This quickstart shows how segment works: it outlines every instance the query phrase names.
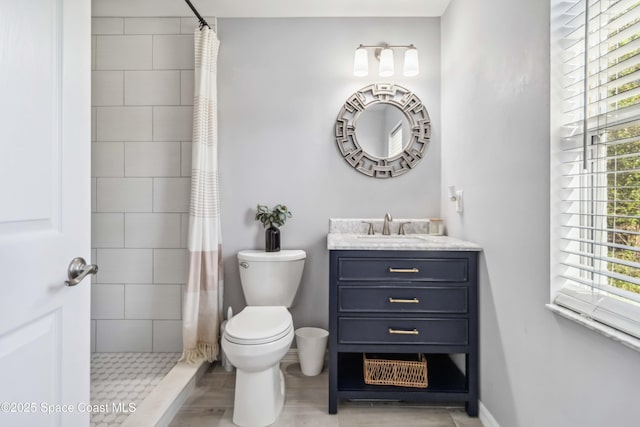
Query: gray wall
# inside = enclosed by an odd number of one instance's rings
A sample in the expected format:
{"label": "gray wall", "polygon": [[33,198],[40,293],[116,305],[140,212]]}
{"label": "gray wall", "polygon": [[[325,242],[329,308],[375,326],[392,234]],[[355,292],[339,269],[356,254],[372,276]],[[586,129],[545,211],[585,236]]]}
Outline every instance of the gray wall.
{"label": "gray wall", "polygon": [[480,288],[481,400],[502,427],[574,427],[629,426],[638,424],[637,387],[640,382],[639,357],[637,352],[548,311],[550,266],[549,255],[549,2],[537,0],[489,0],[482,2],[470,0],[453,0],[442,19],[442,186],[455,185],[464,191],[464,214],[456,215],[454,204],[442,199],[442,211],[447,221],[450,234],[482,244]]}
{"label": "gray wall", "polygon": [[[282,248],[297,248],[307,250],[307,261],[297,304],[291,309],[296,326],[328,326],[328,253],[325,247],[329,217],[383,217],[387,211],[398,217],[419,217],[438,216],[440,211],[440,32],[439,19],[408,18],[404,19],[218,19],[221,42],[219,60],[219,151],[223,241],[225,264],[225,305],[232,305],[236,312],[244,306],[235,253],[244,248],[264,248],[264,230],[253,218],[256,203],[285,204],[293,211],[293,217],[282,229]],[[385,42],[396,44],[414,43],[419,50],[421,75],[406,79],[401,75],[401,55],[396,55],[396,69],[400,71],[391,81],[410,88],[420,97],[432,116],[433,136],[427,154],[415,170],[401,177],[385,180],[370,178],[355,171],[341,157],[333,136],[337,114],[349,95],[361,87],[379,80],[376,70],[364,79],[352,76],[353,54],[359,44]]]}

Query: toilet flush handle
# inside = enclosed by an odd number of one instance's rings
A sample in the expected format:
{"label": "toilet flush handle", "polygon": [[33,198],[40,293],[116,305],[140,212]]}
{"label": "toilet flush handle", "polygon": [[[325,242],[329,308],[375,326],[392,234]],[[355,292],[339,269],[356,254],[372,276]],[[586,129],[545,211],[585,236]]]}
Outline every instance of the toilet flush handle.
{"label": "toilet flush handle", "polygon": [[248,263],[243,261],[239,263],[240,267],[247,269],[249,268],[249,264]]}

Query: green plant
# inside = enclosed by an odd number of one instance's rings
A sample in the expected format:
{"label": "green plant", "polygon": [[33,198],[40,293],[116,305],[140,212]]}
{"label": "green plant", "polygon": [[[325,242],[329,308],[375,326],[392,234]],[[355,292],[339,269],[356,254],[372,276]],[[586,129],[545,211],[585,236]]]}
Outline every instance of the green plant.
{"label": "green plant", "polygon": [[264,227],[275,225],[275,226],[279,227],[285,224],[287,218],[291,218],[292,214],[285,205],[277,204],[271,211],[266,205],[262,205],[258,204],[255,219],[263,224]]}

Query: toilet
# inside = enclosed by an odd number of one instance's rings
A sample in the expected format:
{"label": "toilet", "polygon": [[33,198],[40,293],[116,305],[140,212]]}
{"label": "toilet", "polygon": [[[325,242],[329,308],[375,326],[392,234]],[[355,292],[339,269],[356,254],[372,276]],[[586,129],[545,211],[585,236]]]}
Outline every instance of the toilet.
{"label": "toilet", "polygon": [[280,361],[286,354],[294,338],[293,321],[288,309],[293,303],[301,280],[306,254],[303,250],[282,250],[278,252],[267,252],[256,250],[243,250],[237,254],[241,283],[247,306],[239,313],[228,321],[220,343],[228,359],[236,368],[236,379],[233,423],[243,427],[262,427],[272,424],[278,417],[284,404],[285,390],[284,378],[280,368]]}

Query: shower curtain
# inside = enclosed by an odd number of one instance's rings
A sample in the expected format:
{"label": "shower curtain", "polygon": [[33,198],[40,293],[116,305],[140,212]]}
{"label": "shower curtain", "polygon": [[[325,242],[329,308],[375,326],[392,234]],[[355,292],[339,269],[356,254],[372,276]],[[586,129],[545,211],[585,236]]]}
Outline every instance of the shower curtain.
{"label": "shower curtain", "polygon": [[181,360],[193,362],[204,356],[209,362],[216,360],[219,349],[219,329],[222,316],[223,282],[217,156],[217,60],[219,41],[215,32],[206,26],[195,31],[194,115],[193,124],[191,197],[189,221],[188,250],[188,275],[183,306],[183,340],[184,350]]}

